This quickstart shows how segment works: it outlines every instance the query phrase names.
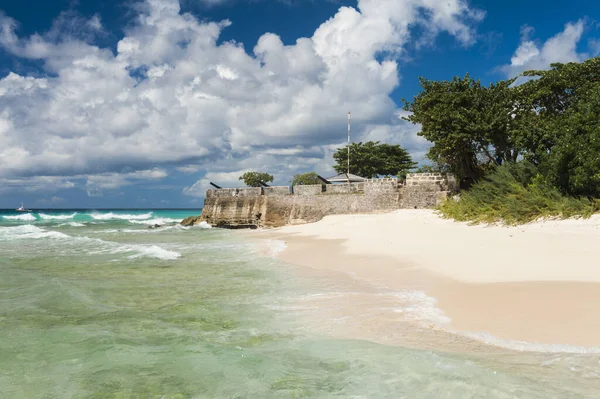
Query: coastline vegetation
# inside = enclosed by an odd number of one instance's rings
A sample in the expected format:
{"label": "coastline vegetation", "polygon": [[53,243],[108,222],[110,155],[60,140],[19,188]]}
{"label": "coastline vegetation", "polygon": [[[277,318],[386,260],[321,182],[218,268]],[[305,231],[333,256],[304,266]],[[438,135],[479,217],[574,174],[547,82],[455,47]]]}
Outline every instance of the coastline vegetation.
{"label": "coastline vegetation", "polygon": [[540,218],[551,218],[588,217],[600,210],[600,200],[586,197],[578,197],[566,195],[550,184],[542,176],[537,173],[535,166],[527,162],[518,162],[499,166],[491,173],[462,192],[458,201],[451,199],[444,202],[439,208],[445,217],[461,221],[468,221],[476,223],[491,223],[500,222],[510,225],[522,224],[538,220]]}
{"label": "coastline vegetation", "polygon": [[490,84],[485,86],[468,75],[448,81],[431,81],[420,77],[422,91],[411,102],[404,100],[404,109],[412,113],[404,119],[423,126],[420,135],[433,143],[427,155],[432,164],[429,169],[450,172],[456,175],[462,190],[459,201],[449,200],[440,208],[444,215],[459,220],[482,222],[504,221],[511,224],[528,222],[543,217],[556,217],[589,216],[598,210],[600,193],[600,56],[581,63],[553,64],[549,70],[526,71],[517,78]]}

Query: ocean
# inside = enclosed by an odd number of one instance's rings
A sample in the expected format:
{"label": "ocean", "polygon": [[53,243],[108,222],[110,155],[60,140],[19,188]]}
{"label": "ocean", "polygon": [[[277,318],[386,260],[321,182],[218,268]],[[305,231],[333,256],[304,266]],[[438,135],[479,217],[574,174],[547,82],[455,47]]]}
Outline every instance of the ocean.
{"label": "ocean", "polygon": [[[186,216],[199,214],[200,210],[44,210],[27,213],[0,210],[0,398],[600,398],[600,357],[597,352],[567,347],[516,350],[466,342],[461,351],[444,349],[444,342],[419,347],[377,344],[366,340],[341,338],[310,327],[310,318],[319,314],[317,309],[302,305],[305,298],[330,295],[340,287],[331,287],[312,276],[300,276],[292,266],[277,261],[272,255],[284,247],[282,242],[253,240],[243,233],[211,228],[207,224],[184,228],[177,223]],[[443,336],[451,348],[455,338]],[[321,324],[338,322],[323,318]],[[477,345],[477,351],[469,351],[469,345]],[[150,229],[155,223],[163,227]]]}

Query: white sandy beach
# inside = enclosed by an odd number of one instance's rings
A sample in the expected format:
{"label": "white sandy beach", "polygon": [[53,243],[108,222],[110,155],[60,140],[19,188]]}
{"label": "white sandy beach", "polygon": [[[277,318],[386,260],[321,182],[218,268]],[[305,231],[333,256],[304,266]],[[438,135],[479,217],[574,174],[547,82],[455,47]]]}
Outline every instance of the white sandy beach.
{"label": "white sandy beach", "polygon": [[[430,306],[418,307],[424,314],[423,320],[436,329],[481,337],[493,336],[499,339],[532,343],[600,347],[600,218],[539,222],[517,227],[470,225],[443,219],[430,210],[400,210],[388,214],[330,216],[317,223],[284,227],[267,233],[270,237],[285,240],[288,248],[278,255],[283,261],[305,267],[307,273],[330,274],[330,278],[348,279],[349,285],[361,285],[363,289],[352,288],[341,302],[338,297],[336,308],[350,315],[360,307],[372,307],[363,314],[373,315],[375,308],[383,303],[367,303],[367,287],[385,288],[387,292],[424,293],[424,300]],[[394,322],[389,319],[373,330],[373,340],[379,340],[376,335],[393,336]],[[372,326],[378,323],[374,316],[368,323]],[[334,302],[328,301],[318,306],[328,306]]]}

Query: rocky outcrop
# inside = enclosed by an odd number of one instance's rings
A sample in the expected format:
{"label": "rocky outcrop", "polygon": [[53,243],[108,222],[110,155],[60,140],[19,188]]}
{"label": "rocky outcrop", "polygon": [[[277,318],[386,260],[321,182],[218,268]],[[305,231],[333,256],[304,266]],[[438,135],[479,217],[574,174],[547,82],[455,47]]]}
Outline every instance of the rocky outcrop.
{"label": "rocky outcrop", "polygon": [[181,221],[181,225],[184,226],[192,226],[198,224],[199,224],[204,220],[201,215],[199,216],[191,216]]}

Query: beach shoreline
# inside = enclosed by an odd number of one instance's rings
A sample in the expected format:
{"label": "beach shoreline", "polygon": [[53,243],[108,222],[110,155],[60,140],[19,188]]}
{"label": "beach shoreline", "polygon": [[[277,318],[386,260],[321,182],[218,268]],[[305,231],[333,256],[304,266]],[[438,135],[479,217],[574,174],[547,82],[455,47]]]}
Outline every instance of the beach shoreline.
{"label": "beach shoreline", "polygon": [[455,334],[489,344],[517,350],[593,352],[600,349],[600,317],[594,308],[600,301],[600,271],[595,260],[600,258],[600,247],[594,245],[600,238],[600,218],[544,221],[516,227],[480,225],[474,226],[443,219],[430,210],[401,210],[386,214],[329,216],[319,222],[258,232],[254,236],[285,242],[285,249],[276,255],[281,261],[298,266],[298,273],[327,279],[335,289],[311,305],[322,310],[323,322],[340,318],[345,321],[334,326],[334,334],[388,344],[404,344],[410,333],[405,324],[412,324],[416,329]]}

